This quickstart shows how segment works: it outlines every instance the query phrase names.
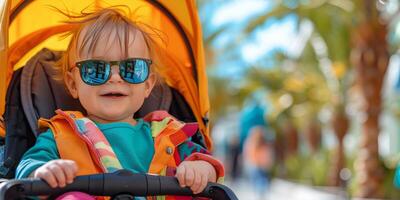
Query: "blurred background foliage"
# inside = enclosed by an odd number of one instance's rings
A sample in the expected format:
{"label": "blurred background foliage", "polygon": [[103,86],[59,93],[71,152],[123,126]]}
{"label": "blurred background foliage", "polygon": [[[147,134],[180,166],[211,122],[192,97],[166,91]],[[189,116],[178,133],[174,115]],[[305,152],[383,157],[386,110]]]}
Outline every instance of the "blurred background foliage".
{"label": "blurred background foliage", "polygon": [[[382,0],[284,0],[262,1],[197,1],[202,22],[208,71],[212,126],[219,123],[223,123],[226,116],[238,114],[243,109],[247,100],[257,94],[267,108],[266,118],[269,127],[275,134],[275,155],[276,161],[273,172],[274,176],[318,186],[332,186],[342,188],[355,196],[364,197],[393,198],[400,197],[399,193],[393,186],[394,169],[398,160],[399,142],[384,143],[379,134],[398,141],[399,126],[384,128],[385,124],[379,124],[383,115],[388,116],[394,123],[400,118],[399,69],[400,7],[398,1]],[[289,40],[289,45],[275,46],[268,48],[261,46],[275,43],[262,41]],[[286,31],[285,24],[289,24],[294,38],[288,38],[288,34],[278,35],[280,28]],[[389,144],[390,153],[382,153],[380,149]],[[351,172],[349,177],[340,177],[347,171]],[[271,36],[267,31],[277,32]],[[246,4],[253,5],[251,10]]]}

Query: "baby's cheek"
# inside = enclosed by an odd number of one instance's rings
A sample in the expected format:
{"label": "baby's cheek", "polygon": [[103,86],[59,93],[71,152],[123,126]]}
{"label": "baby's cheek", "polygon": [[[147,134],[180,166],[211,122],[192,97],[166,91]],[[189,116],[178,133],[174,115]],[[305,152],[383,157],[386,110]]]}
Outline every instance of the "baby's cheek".
{"label": "baby's cheek", "polygon": [[137,96],[132,96],[130,99],[129,108],[130,106],[131,112],[136,113],[142,106],[145,103],[145,99],[143,97]]}
{"label": "baby's cheek", "polygon": [[86,93],[81,93],[79,97],[79,100],[82,106],[85,110],[89,112],[93,112],[97,110],[96,107],[100,102],[96,97],[94,94]]}

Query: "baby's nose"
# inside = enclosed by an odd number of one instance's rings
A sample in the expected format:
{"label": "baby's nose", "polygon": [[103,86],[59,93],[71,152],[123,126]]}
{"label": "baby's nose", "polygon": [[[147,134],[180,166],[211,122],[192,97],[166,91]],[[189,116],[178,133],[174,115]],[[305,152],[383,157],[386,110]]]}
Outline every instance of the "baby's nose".
{"label": "baby's nose", "polygon": [[111,76],[109,80],[109,82],[121,82],[123,81],[119,73],[119,66],[117,65],[112,65],[111,68]]}

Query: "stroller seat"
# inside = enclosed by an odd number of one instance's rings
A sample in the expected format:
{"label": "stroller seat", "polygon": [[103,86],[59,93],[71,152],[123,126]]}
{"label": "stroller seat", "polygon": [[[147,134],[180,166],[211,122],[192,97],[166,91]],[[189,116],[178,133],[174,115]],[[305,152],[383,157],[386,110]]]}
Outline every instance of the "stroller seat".
{"label": "stroller seat", "polygon": [[[56,109],[84,111],[78,101],[70,97],[61,82],[55,81],[52,77],[56,72],[52,67],[61,58],[61,52],[44,49],[38,52],[42,47],[50,47],[60,49],[65,49],[68,38],[58,39],[65,33],[71,31],[73,27],[64,23],[69,18],[54,12],[54,8],[74,13],[80,13],[83,9],[92,8],[98,8],[122,5],[129,11],[135,11],[136,16],[129,16],[135,21],[139,21],[165,36],[156,41],[160,49],[160,65],[169,67],[163,69],[161,74],[168,84],[162,83],[156,86],[140,110],[136,113],[135,117],[140,117],[154,110],[166,110],[178,119],[185,122],[198,122],[200,131],[190,138],[195,143],[212,150],[213,145],[209,132],[208,118],[210,106],[208,95],[208,85],[200,19],[198,15],[196,1],[192,0],[182,1],[158,0],[136,0],[128,1],[118,0],[105,2],[101,1],[87,1],[71,0],[67,1],[25,0],[4,0],[0,4],[4,9],[0,10],[0,23],[1,27],[0,36],[0,72],[0,92],[4,99],[0,98],[1,110],[3,114],[5,128],[0,128],[0,133],[4,138],[0,138],[0,156],[0,178],[14,178],[15,169],[25,151],[33,145],[40,131],[37,127],[37,121],[39,117],[49,118],[53,116]],[[5,192],[19,193],[26,189],[36,188],[40,183],[30,184],[26,187],[21,186],[22,181],[32,181],[28,180],[18,180],[0,181],[0,200]],[[154,181],[142,181],[153,184],[153,188],[149,189],[154,195],[173,194],[180,189],[179,184],[174,187],[169,183],[164,185],[170,189],[167,194],[159,191],[161,184]],[[175,177],[164,177],[158,176],[154,178],[159,180]],[[15,66],[22,66],[26,62],[25,66],[15,70]],[[39,193],[28,193],[33,196]],[[219,194],[212,190],[208,190],[215,194]],[[26,58],[31,58],[27,63]],[[87,180],[86,176],[81,178]],[[145,184],[135,184],[141,186]]]}

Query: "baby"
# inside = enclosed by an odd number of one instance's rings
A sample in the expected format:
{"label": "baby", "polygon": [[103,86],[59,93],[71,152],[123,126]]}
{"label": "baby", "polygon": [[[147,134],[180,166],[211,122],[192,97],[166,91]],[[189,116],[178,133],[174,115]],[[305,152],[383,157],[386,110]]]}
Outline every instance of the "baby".
{"label": "baby", "polygon": [[155,43],[153,38],[116,8],[108,8],[80,17],[78,21],[72,22],[78,26],[72,33],[72,39],[63,59],[62,72],[64,82],[73,98],[78,98],[86,112],[85,116],[78,112],[70,112],[58,110],[56,116],[49,120],[42,120],[39,125],[50,128],[45,132],[40,134],[34,146],[24,154],[16,173],[16,178],[35,177],[43,179],[52,187],[63,187],[72,182],[77,175],[110,172],[123,168],[138,173],[156,173],[162,175],[175,175],[182,187],[189,186],[195,194],[201,192],[208,182],[214,182],[223,175],[223,167],[218,161],[208,155],[207,151],[189,139],[197,130],[190,130],[191,125],[181,122],[164,112],[154,113],[142,119],[134,119],[134,115],[141,107],[144,101],[150,94],[157,80],[155,65],[157,54],[152,47]]}

